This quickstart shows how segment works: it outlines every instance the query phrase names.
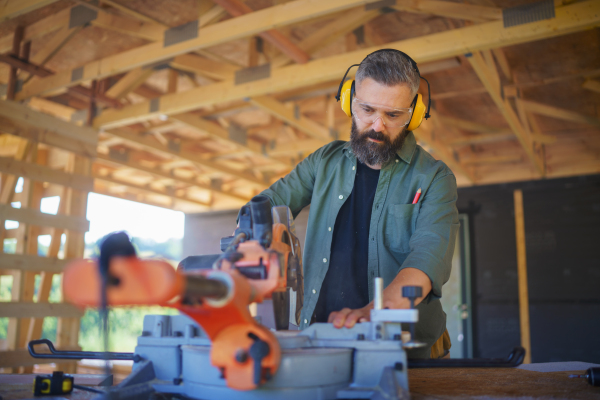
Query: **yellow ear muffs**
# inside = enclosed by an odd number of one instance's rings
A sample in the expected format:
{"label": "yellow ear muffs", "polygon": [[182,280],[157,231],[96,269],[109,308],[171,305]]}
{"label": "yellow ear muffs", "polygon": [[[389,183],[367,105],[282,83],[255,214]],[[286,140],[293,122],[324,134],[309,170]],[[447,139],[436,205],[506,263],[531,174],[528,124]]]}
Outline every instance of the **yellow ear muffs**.
{"label": "yellow ear muffs", "polygon": [[354,79],[350,79],[344,83],[341,89],[339,94],[340,98],[340,104],[342,109],[347,116],[351,118],[352,114],[351,107],[354,94]]}
{"label": "yellow ear muffs", "polygon": [[423,102],[421,94],[417,94],[415,102],[412,116],[407,127],[407,131],[412,131],[418,128],[421,124],[425,115],[426,111],[426,107]]}

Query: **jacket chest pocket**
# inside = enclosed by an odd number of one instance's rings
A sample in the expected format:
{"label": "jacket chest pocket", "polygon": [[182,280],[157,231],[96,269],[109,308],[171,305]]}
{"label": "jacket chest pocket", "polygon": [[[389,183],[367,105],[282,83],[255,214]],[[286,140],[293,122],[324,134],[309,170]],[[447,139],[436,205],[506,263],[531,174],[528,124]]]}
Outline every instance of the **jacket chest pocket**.
{"label": "jacket chest pocket", "polygon": [[419,208],[419,204],[399,204],[395,205],[390,205],[388,212],[389,214],[386,222],[384,242],[391,251],[402,253],[409,253],[410,251],[409,241],[413,233]]}

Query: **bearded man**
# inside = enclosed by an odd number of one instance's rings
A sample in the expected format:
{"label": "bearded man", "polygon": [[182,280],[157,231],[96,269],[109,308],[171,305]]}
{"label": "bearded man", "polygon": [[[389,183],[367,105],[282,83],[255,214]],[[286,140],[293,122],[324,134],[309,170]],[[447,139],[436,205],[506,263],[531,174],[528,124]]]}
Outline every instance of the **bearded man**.
{"label": "bearded man", "polygon": [[[368,321],[373,304],[373,281],[376,276],[384,279],[383,306],[390,308],[409,308],[409,301],[402,297],[402,286],[421,286],[423,295],[416,302],[420,317],[416,327],[415,340],[425,343],[425,347],[409,350],[409,358],[443,357],[449,348],[445,315],[440,302],[442,286],[449,278],[458,222],[456,180],[451,170],[442,161],[437,161],[416,143],[413,133],[406,129],[412,116],[420,78],[416,63],[399,51],[385,50],[370,54],[359,64],[352,103],[352,129],[350,142],[334,141],[316,151],[305,159],[289,174],[261,193],[269,198],[272,206],[288,205],[294,217],[306,206],[311,204],[304,250],[304,305],[301,318],[301,329],[314,322],[328,322],[339,328],[351,328],[357,323]],[[415,196],[419,189],[422,193],[414,205]]]}

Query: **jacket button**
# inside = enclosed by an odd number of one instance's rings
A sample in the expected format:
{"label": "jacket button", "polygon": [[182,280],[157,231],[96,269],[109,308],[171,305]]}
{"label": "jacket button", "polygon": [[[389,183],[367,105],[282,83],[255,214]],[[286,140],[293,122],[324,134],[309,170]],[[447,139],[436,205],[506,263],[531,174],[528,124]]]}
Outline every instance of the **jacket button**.
{"label": "jacket button", "polygon": [[304,323],[307,324],[308,322],[308,320],[306,319],[304,319]]}
{"label": "jacket button", "polygon": [[355,170],[357,168],[354,166],[353,165],[352,170]]}
{"label": "jacket button", "polygon": [[328,227],[328,231],[330,231],[331,233],[332,229],[331,227],[330,227]]}
{"label": "jacket button", "polygon": [[339,199],[343,199],[344,196],[343,195],[339,195]]}
{"label": "jacket button", "polygon": [[327,258],[323,258],[323,263],[326,263],[327,262]]}
{"label": "jacket button", "polygon": [[316,290],[314,288],[312,291],[313,294],[316,294]]}

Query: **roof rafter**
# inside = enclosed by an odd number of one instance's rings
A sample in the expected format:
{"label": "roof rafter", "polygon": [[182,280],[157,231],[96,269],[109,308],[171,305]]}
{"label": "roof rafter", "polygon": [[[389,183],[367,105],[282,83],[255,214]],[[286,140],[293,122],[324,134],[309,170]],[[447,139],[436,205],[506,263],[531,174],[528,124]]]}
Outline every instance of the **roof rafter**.
{"label": "roof rafter", "polygon": [[[350,65],[381,47],[372,47],[352,52],[312,61],[303,65],[292,65],[271,71],[271,77],[244,84],[237,85],[230,81],[212,84],[172,95],[165,95],[160,97],[158,109],[150,111],[150,103],[146,102],[125,107],[121,110],[110,110],[97,117],[93,124],[98,127],[123,125],[140,121],[159,115],[179,113],[219,103],[277,92],[339,79]],[[589,0],[557,8],[555,18],[521,25],[504,29],[502,21],[494,21],[387,44],[386,47],[401,48],[419,62],[426,62],[449,58],[476,50],[500,47],[552,37],[587,29],[600,24],[600,1]]]}
{"label": "roof rafter", "polygon": [[303,21],[319,16],[341,11],[363,4],[372,2],[376,0],[333,0],[317,2],[310,0],[297,0],[292,2],[271,7],[206,27],[197,37],[174,45],[166,46],[161,42],[155,42],[91,62],[81,67],[81,76],[74,80],[72,70],[62,71],[53,76],[25,86],[17,96],[19,100],[49,92],[65,87],[72,86],[91,79],[100,79],[141,66],[146,65],[195,50],[205,48],[236,39],[251,36],[267,30]]}

